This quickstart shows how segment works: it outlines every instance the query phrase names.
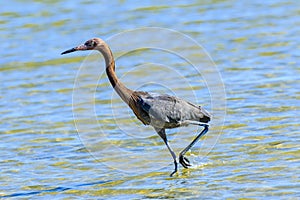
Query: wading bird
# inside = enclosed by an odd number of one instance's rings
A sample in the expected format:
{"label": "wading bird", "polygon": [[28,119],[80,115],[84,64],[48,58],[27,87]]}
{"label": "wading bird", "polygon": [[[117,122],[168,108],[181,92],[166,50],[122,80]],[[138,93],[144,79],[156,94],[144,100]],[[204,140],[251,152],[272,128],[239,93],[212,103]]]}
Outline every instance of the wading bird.
{"label": "wading bird", "polygon": [[83,44],[63,52],[60,54],[65,54],[77,51],[96,50],[103,54],[106,65],[106,73],[113,88],[121,98],[132,110],[138,119],[145,125],[151,125],[163,140],[172,156],[174,161],[175,169],[170,175],[171,176],[177,172],[177,163],[176,156],[169,144],[166,136],[165,129],[169,129],[192,124],[193,125],[203,126],[204,128],[200,134],[179,154],[179,163],[185,168],[191,166],[189,160],[185,157],[185,153],[200,139],[200,137],[207,133],[209,125],[207,124],[210,120],[211,116],[208,112],[201,107],[176,97],[163,94],[157,94],[140,91],[134,91],[126,87],[118,78],[115,72],[115,63],[113,55],[108,45],[101,39],[97,38],[94,38],[87,41]]}

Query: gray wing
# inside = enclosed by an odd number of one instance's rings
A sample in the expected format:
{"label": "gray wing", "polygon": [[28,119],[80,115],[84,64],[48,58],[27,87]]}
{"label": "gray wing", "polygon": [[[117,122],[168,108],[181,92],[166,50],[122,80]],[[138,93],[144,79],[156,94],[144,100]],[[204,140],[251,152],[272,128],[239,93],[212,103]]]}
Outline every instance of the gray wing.
{"label": "gray wing", "polygon": [[192,121],[203,122],[207,123],[210,119],[210,114],[201,107],[176,97],[164,94],[146,93],[139,96],[139,103],[142,109],[148,113],[150,117],[152,123],[163,123],[166,128],[178,127],[180,123],[187,120]]}

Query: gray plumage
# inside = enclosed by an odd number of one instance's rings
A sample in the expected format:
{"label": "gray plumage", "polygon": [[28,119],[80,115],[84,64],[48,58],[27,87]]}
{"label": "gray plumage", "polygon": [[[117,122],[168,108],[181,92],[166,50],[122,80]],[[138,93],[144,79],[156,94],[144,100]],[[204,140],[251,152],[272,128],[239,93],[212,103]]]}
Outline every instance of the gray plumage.
{"label": "gray plumage", "polygon": [[166,95],[168,94],[160,94],[143,92],[138,95],[138,103],[141,107],[148,115],[143,116],[146,120],[148,125],[158,128],[168,128],[166,129],[175,128],[181,126],[189,125],[189,123],[193,121],[196,122],[201,122],[205,123],[209,122],[211,117],[209,113],[201,107],[181,99],[177,97]]}

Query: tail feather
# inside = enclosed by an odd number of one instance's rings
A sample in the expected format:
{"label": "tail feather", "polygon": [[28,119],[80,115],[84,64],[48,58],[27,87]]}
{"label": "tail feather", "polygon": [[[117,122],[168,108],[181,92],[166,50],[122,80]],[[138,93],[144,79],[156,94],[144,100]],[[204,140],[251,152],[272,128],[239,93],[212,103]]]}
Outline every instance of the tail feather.
{"label": "tail feather", "polygon": [[203,113],[203,117],[201,119],[200,117],[200,122],[208,123],[211,119],[211,117],[212,117],[210,113],[200,106],[198,107],[200,108],[202,115]]}

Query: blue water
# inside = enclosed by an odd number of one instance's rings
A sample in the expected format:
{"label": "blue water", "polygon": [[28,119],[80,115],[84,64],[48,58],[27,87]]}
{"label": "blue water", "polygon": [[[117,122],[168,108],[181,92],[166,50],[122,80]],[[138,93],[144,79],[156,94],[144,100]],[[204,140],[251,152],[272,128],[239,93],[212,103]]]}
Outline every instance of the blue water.
{"label": "blue water", "polygon": [[[300,197],[299,105],[300,5],[299,1],[193,1],[165,2],[157,1],[145,2],[123,1],[32,1],[3,1],[0,8],[0,41],[2,45],[0,67],[1,90],[0,95],[0,171],[0,196],[30,199],[50,198],[123,199],[237,199],[242,198],[265,199],[296,199]],[[204,106],[214,115],[210,131],[187,155],[195,166],[190,169],[180,168],[178,173],[170,179],[169,175],[173,168],[172,160],[163,143],[151,127],[144,127],[113,91],[104,72],[103,60],[98,53],[87,58],[88,53],[83,52],[60,56],[61,52],[84,42],[93,37],[101,37],[111,45],[115,55],[123,55],[117,59],[117,74],[129,88],[176,95]],[[206,50],[199,53],[195,45],[189,48],[184,43],[178,48],[178,38],[166,37],[157,41],[160,32],[152,33],[146,32],[143,37],[134,32],[129,40],[116,40],[116,34],[144,27],[160,27],[177,31],[190,37]],[[156,49],[141,49],[130,52],[122,52],[136,40],[138,45],[149,44],[161,44],[203,62],[200,76],[191,64],[176,54]],[[177,153],[192,140],[199,128],[195,127],[185,127],[168,131],[169,142]],[[215,106],[211,89],[224,87],[226,94],[226,106]],[[221,80],[212,71],[214,66],[221,75]],[[215,78],[215,85],[206,78]]]}

